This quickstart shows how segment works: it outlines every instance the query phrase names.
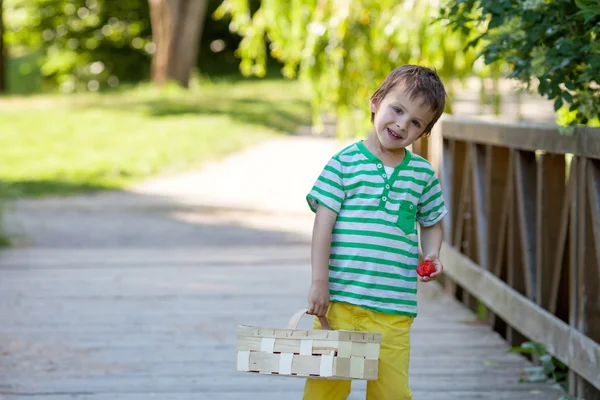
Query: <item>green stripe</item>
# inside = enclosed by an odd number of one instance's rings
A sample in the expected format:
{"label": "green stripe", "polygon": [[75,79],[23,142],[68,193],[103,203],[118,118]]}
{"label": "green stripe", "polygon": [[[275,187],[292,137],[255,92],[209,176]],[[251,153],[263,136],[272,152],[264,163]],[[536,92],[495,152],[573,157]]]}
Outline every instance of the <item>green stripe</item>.
{"label": "green stripe", "polygon": [[409,188],[398,188],[392,187],[390,191],[396,193],[401,193],[399,194],[405,193],[409,193],[417,198],[421,197],[420,193],[417,192]]}
{"label": "green stripe", "polygon": [[445,206],[446,205],[442,202],[437,206],[425,213],[421,213],[420,216],[421,218],[425,218],[436,212],[437,212]]}
{"label": "green stripe", "polygon": [[[367,181],[360,181],[355,183],[345,186],[345,190],[350,190],[355,189],[361,187],[370,187],[375,188],[384,189],[385,185],[385,182],[375,183]],[[418,198],[422,195],[421,194],[409,188],[402,187],[398,188],[391,185],[390,192],[401,194],[408,193]],[[368,195],[371,196],[375,196],[369,198],[376,198],[382,195]]]}
{"label": "green stripe", "polygon": [[343,191],[343,187],[337,182],[331,180],[322,176],[319,176],[318,181],[325,183],[331,186]]}
{"label": "green stripe", "polygon": [[361,170],[351,173],[346,173],[344,174],[344,178],[348,179],[363,175],[376,176],[383,174],[378,170],[368,171]]}
{"label": "green stripe", "polygon": [[418,243],[415,241],[411,240],[404,236],[390,234],[382,232],[366,230],[362,230],[342,229],[336,228],[331,232],[334,234],[342,234],[355,235],[370,236],[379,237],[399,241],[406,243],[412,246],[417,247]]}
{"label": "green stripe", "polygon": [[349,222],[369,224],[383,225],[386,226],[394,227],[398,228],[398,227],[395,222],[392,222],[388,221],[378,218],[364,218],[350,217],[340,216],[342,217],[338,217],[337,221],[344,222]]}
{"label": "green stripe", "polygon": [[349,292],[330,290],[330,294],[358,299],[374,301],[382,303],[395,304],[399,304],[413,306],[417,305],[416,301],[397,299],[387,298],[383,298],[372,296],[363,295]]}
{"label": "green stripe", "polygon": [[367,159],[365,160],[359,160],[348,162],[349,161],[344,161],[340,159],[340,164],[344,166],[345,167],[349,167],[363,165],[374,165],[373,161]]}
{"label": "green stripe", "polygon": [[[341,204],[343,200],[343,199],[328,192],[324,190],[317,187],[313,187],[313,191],[331,199],[335,201],[339,204]],[[319,201],[320,199],[316,197],[313,198],[316,198],[314,199]]]}
{"label": "green stripe", "polygon": [[416,294],[418,290],[414,289],[396,286],[368,283],[359,281],[347,280],[335,278],[329,278],[329,282],[338,283],[338,284],[356,286],[370,289],[374,289],[394,292],[403,293],[407,293]]}
{"label": "green stripe", "polygon": [[441,196],[442,198],[442,192],[440,191],[435,194],[436,195],[431,196],[428,200],[423,203],[420,204],[420,208],[426,207],[427,205],[440,198]]}
{"label": "green stripe", "polygon": [[379,258],[375,257],[370,257],[353,255],[337,254],[331,254],[329,258],[336,260],[357,261],[362,262],[366,262],[378,264],[383,265],[387,265],[396,267],[407,270],[415,270],[415,266],[398,262]]}
{"label": "green stripe", "polygon": [[[381,194],[370,194],[358,193],[351,196],[348,196],[347,199],[379,199],[382,197]],[[400,204],[401,202],[400,200],[396,200],[388,198],[388,202],[392,204]]]}
{"label": "green stripe", "polygon": [[403,177],[398,177],[398,181],[399,180],[403,182],[412,182],[417,184],[421,186],[421,187],[425,187],[427,183],[427,181],[418,179],[414,177],[408,176],[401,176]]}
{"label": "green stripe", "polygon": [[329,165],[326,165],[324,169],[325,170],[330,172],[336,175],[342,179],[343,175],[341,172]]}
{"label": "green stripe", "polygon": [[435,187],[439,185],[439,180],[438,182],[437,178],[434,178],[428,186],[423,190],[423,194],[427,193],[430,190]]}
{"label": "green stripe", "polygon": [[352,211],[370,211],[374,212],[381,211],[386,213],[386,214],[391,216],[397,218],[398,214],[398,210],[390,210],[386,208],[383,208],[379,206],[359,205],[351,205],[343,204],[342,208],[343,210]]}
{"label": "green stripe", "polygon": [[430,169],[429,168],[413,167],[410,166],[405,169],[410,170],[419,173],[424,173],[430,176],[431,176],[435,173]]}
{"label": "green stripe", "polygon": [[339,155],[341,156],[339,157],[344,156],[353,156],[361,154],[362,156],[362,153],[358,150],[351,150],[353,151],[349,151]]}
{"label": "green stripe", "polygon": [[362,186],[363,187],[368,187],[379,188],[383,189],[385,185],[385,183],[384,182],[380,182],[376,183],[367,181],[359,181],[357,182],[346,186],[346,190],[350,190],[355,189]]}
{"label": "green stripe", "polygon": [[331,244],[332,247],[357,248],[379,251],[406,256],[407,257],[412,257],[416,258],[416,255],[411,252],[397,248],[387,246],[364,243],[350,242],[345,242],[333,241]]}
{"label": "green stripe", "polygon": [[378,206],[358,205],[352,205],[344,204],[341,209],[352,211],[379,211],[381,208]]}

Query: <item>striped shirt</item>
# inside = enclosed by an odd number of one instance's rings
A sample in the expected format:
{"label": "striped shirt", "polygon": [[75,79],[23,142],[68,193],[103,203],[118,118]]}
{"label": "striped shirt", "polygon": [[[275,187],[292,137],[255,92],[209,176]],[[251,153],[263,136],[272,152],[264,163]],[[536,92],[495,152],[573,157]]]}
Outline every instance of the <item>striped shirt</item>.
{"label": "striped shirt", "polygon": [[345,302],[380,312],[416,316],[417,312],[417,291],[418,239],[416,223],[429,227],[440,221],[447,212],[438,178],[427,160],[406,150],[404,159],[389,177],[382,162],[359,141],[345,148],[329,160],[307,197],[310,208],[315,212],[317,202],[336,212],[337,218],[333,229],[329,267],[329,285],[331,301]]}

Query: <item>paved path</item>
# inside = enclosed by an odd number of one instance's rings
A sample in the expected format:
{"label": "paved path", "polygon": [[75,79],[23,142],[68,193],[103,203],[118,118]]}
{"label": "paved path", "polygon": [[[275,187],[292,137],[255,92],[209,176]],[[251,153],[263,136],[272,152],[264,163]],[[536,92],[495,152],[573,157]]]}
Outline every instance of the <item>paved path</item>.
{"label": "paved path", "polygon": [[[0,399],[164,400],[300,399],[302,380],[250,375],[234,371],[236,324],[282,326],[293,312],[304,306],[309,282],[309,242],[312,219],[303,198],[326,159],[344,144],[330,140],[290,137],[261,145],[206,167],[203,171],[176,177],[161,177],[126,192],[20,202],[13,207],[9,220],[13,231],[25,237],[21,248],[0,252]],[[535,399],[550,400],[558,398],[548,385],[518,383],[519,373],[527,363],[519,355],[506,353],[507,345],[486,327],[476,323],[471,312],[439,292],[433,283],[420,286],[420,315],[414,324],[411,381],[415,400]],[[364,383],[357,382],[351,400],[364,398]]]}

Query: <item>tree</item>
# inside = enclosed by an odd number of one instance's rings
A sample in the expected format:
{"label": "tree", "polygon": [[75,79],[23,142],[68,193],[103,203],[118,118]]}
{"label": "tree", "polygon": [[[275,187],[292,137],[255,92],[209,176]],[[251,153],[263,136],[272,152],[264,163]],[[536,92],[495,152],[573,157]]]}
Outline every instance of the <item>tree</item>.
{"label": "tree", "polygon": [[529,88],[534,83],[539,93],[554,102],[555,110],[559,111],[558,122],[562,125],[600,125],[600,80],[600,40],[600,2],[596,0],[555,0],[551,2],[540,0],[511,1],[471,0],[450,0],[442,11],[442,18],[456,31],[477,34],[469,44],[483,44],[481,54],[488,65],[501,60],[512,68],[509,77],[520,81]]}
{"label": "tree", "polygon": [[354,134],[369,127],[368,98],[388,73],[396,66],[409,62],[436,68],[451,93],[453,81],[473,73],[476,49],[463,50],[468,37],[461,31],[450,32],[441,25],[432,23],[439,15],[439,0],[353,0],[263,0],[259,9],[252,14],[247,0],[225,0],[215,14],[218,19],[231,15],[231,28],[243,36],[239,51],[242,60],[240,66],[245,75],[264,76],[267,45],[273,57],[284,63],[283,74],[291,79],[298,75],[312,88],[315,126],[320,127],[323,112],[334,112],[338,120],[338,133],[350,132]]}
{"label": "tree", "polygon": [[207,7],[207,0],[149,0],[150,4],[153,40],[156,47],[152,62],[152,76],[155,83],[161,85],[170,80],[174,80],[184,87],[188,86],[192,70],[196,64],[198,54],[199,44]]}
{"label": "tree", "polygon": [[32,54],[30,69],[39,69],[43,77],[45,86],[53,88],[57,85],[65,92],[77,90],[98,90],[109,86],[114,87],[123,82],[139,81],[150,77],[151,39],[148,0],[3,0],[6,31],[5,36],[6,44],[23,55]]}

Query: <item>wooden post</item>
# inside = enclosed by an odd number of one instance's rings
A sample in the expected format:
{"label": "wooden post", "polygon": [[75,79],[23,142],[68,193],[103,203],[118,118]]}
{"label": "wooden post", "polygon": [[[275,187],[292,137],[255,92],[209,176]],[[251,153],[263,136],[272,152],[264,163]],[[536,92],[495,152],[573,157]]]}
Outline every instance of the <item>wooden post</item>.
{"label": "wooden post", "polygon": [[[578,213],[577,250],[577,269],[575,273],[579,282],[579,289],[577,293],[577,330],[594,340],[600,343],[600,306],[597,299],[600,294],[600,265],[598,261],[599,223],[599,212],[600,206],[598,165],[582,157],[579,164],[578,173],[579,182],[586,183],[578,185],[578,204],[577,209]],[[598,391],[590,383],[578,376],[573,383],[575,387],[574,395],[587,399],[597,398]]]}
{"label": "wooden post", "polygon": [[536,269],[537,281],[535,297],[537,304],[549,310],[553,277],[552,273],[555,262],[556,246],[564,246],[564,242],[559,245],[559,234],[562,221],[559,217],[565,200],[564,194],[566,186],[565,182],[566,176],[564,155],[539,154],[537,176],[538,181],[536,206],[536,235],[537,239],[536,252]]}
{"label": "wooden post", "polygon": [[[520,180],[516,176],[520,170],[518,166],[520,156],[519,151],[513,149],[511,152],[511,163],[513,175],[511,180],[513,184],[513,195],[511,196],[508,226],[508,246],[507,269],[507,282],[510,286],[521,294],[526,295],[526,283],[524,271],[525,265],[521,254],[524,250],[522,232],[519,228],[519,214],[518,210],[519,206],[517,185],[520,185]],[[513,327],[509,326],[506,331],[506,338],[511,346],[519,346],[527,340],[520,332]]]}
{"label": "wooden post", "polygon": [[[573,329],[577,329],[578,319],[578,289],[579,281],[578,277],[577,258],[578,253],[577,248],[578,232],[577,219],[577,211],[579,203],[579,192],[578,188],[579,184],[578,169],[578,157],[573,157],[571,163],[571,167],[569,179],[571,180],[572,196],[570,211],[569,242],[570,253],[569,262],[569,294],[567,298],[569,299],[569,324]],[[575,372],[571,370],[569,373],[569,395],[577,396],[579,379]]]}

